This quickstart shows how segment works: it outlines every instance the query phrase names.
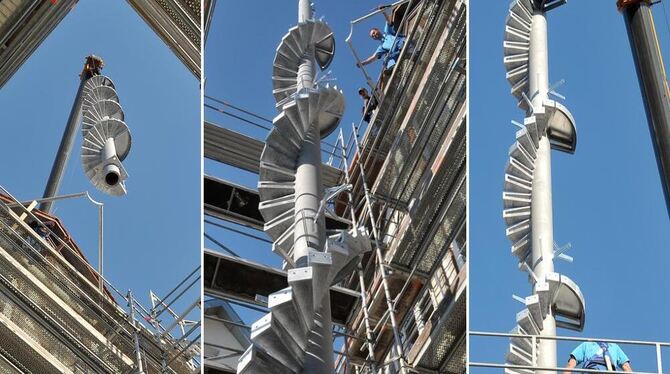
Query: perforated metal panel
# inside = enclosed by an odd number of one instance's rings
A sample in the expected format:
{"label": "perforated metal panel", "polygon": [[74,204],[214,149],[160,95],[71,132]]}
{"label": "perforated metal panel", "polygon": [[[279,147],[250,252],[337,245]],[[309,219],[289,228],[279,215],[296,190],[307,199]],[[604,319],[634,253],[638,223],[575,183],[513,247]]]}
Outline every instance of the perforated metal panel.
{"label": "perforated metal panel", "polygon": [[[465,341],[466,311],[466,299],[465,294],[462,294],[449,309],[437,318],[436,327],[432,332],[430,342],[422,355],[421,355],[417,366],[428,369],[436,370],[440,369],[443,365],[450,366],[453,373],[460,373],[465,371],[465,351],[463,347]],[[462,343],[458,341],[462,339]]]}

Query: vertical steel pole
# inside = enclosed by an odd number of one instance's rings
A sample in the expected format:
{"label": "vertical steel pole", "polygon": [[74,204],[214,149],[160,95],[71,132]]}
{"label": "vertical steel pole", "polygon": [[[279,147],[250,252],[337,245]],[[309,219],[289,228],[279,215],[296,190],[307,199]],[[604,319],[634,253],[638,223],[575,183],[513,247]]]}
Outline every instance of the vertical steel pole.
{"label": "vertical steel pole", "polygon": [[104,231],[103,233],[104,225],[104,205],[100,204],[102,205],[98,205],[99,213],[99,257],[99,267],[98,271],[99,275],[99,284],[100,292],[104,293],[104,277],[103,273],[104,257]]}
{"label": "vertical steel pole", "polygon": [[130,317],[133,328],[133,337],[135,354],[136,368],[137,369],[133,374],[142,374],[144,373],[140,347],[138,329],[139,331],[135,317],[135,309],[133,296],[131,291],[129,290],[127,295]]}
{"label": "vertical steel pole", "polygon": [[[531,209],[532,229],[532,257],[533,271],[538,279],[543,279],[547,273],[553,272],[553,218],[552,195],[551,162],[551,147],[547,136],[543,136],[540,140],[534,174]],[[529,62],[529,94],[534,108],[541,108],[544,100],[548,98],[548,60],[547,37],[547,22],[545,13],[540,10],[534,10],[530,41]],[[556,367],[556,340],[542,339],[539,342],[539,350],[536,364],[541,367]],[[550,310],[543,322],[541,336],[556,336],[556,321]]]}
{"label": "vertical steel pole", "polygon": [[[380,235],[377,229],[377,223],[375,218],[371,199],[364,167],[361,163],[362,159],[359,159],[358,164],[363,187],[364,196],[369,213],[372,232],[374,237],[375,248],[375,252],[382,281],[387,308],[392,328],[394,339],[394,348],[396,355],[396,359],[393,364],[396,371],[402,374],[408,373],[405,367],[405,360],[401,338],[399,330],[399,326],[395,316],[395,307],[394,300],[391,296],[388,279],[388,273],[381,247]],[[353,139],[358,153],[362,156],[362,149],[358,139],[358,130],[353,122],[352,125],[354,135]]]}
{"label": "vertical steel pole", "polygon": [[[323,189],[321,171],[320,129],[315,126],[311,126],[299,155],[295,181],[295,226],[293,259],[298,267],[307,265],[307,256],[310,249],[323,252],[326,240],[325,219],[317,217],[317,212],[323,196]],[[321,302],[320,306],[315,304],[315,317],[314,326],[310,335],[310,344],[306,357],[303,373],[316,373],[321,374],[332,373],[334,368],[331,310],[329,293],[327,289],[322,300],[314,300],[315,303]],[[314,49],[311,45],[301,60],[297,74],[297,91],[312,88],[315,74]],[[303,22],[313,18],[311,5],[309,0],[298,0],[298,21]]]}
{"label": "vertical steel pole", "polygon": [[634,59],[640,87],[642,94],[658,167],[662,183],[668,213],[670,216],[670,92],[664,65],[658,41],[651,9],[651,3],[647,1],[637,1],[623,6],[622,10]]}
{"label": "vertical steel pole", "polygon": [[[89,76],[82,72],[81,79],[69,117],[52,168],[47,184],[44,191],[43,198],[50,198],[57,195],[64,173],[76,136],[79,124],[81,121],[81,115],[82,96],[83,88]],[[47,213],[51,213],[53,201],[47,201],[40,204],[39,209]]]}
{"label": "vertical steel pole", "polygon": [[[375,353],[374,338],[370,322],[370,318],[368,308],[367,292],[365,282],[363,269],[361,264],[359,261],[357,268],[359,279],[361,302],[361,307],[364,317],[364,322],[366,333],[366,341],[368,352],[368,359],[370,363],[371,370],[373,374],[377,374],[377,367],[374,354]],[[348,146],[345,142],[342,129],[340,129],[338,139],[342,145],[342,158],[344,166],[345,179],[347,184],[351,184],[349,172],[349,167],[347,150]],[[359,228],[356,219],[356,214],[354,206],[355,202],[354,201],[352,190],[351,189],[347,191],[349,202],[351,205],[351,219],[353,228]]]}

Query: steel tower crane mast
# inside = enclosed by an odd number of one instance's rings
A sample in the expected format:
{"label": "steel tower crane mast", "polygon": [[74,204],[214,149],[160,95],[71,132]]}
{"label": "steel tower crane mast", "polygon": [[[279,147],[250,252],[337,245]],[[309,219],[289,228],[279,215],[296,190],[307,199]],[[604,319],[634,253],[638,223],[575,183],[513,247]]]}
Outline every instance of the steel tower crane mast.
{"label": "steel tower crane mast", "polygon": [[617,0],[617,6],[623,14],[634,59],[647,117],[660,175],[662,182],[668,212],[670,215],[670,92],[661,52],[658,41],[651,9],[652,4],[651,0]]}

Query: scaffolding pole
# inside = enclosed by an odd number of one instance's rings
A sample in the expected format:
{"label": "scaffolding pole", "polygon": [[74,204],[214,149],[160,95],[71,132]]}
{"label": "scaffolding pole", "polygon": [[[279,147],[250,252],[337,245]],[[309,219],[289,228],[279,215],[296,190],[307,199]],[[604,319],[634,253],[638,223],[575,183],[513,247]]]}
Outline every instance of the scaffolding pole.
{"label": "scaffolding pole", "polygon": [[[366,289],[363,269],[360,263],[357,266],[357,270],[359,281],[361,300],[361,306],[364,316],[364,322],[366,333],[366,342],[368,349],[368,358],[373,374],[377,374],[377,367],[374,354],[375,350],[374,341],[374,337],[371,328],[368,308],[367,293]],[[341,142],[342,148],[342,158],[344,165],[344,169],[346,184],[351,184],[349,173],[348,157],[347,152],[348,145],[344,143],[344,138],[342,129],[340,127],[338,140]],[[351,219],[354,227],[357,227],[355,211],[352,208],[351,213]],[[347,192],[350,204],[354,203],[353,195],[350,188]]]}
{"label": "scaffolding pole", "polygon": [[[370,220],[374,238],[375,249],[374,249],[379,267],[388,313],[389,311],[390,320],[394,337],[394,348],[397,360],[394,363],[394,367],[402,374],[406,374],[405,361],[401,337],[395,315],[395,309],[394,300],[391,296],[388,281],[388,276],[384,258],[381,248],[381,244],[378,233],[371,200],[364,169],[359,160],[360,177],[362,181],[364,196],[369,213]],[[357,130],[354,124],[351,124],[355,135],[353,137],[357,151],[361,154],[362,152],[358,138]]]}

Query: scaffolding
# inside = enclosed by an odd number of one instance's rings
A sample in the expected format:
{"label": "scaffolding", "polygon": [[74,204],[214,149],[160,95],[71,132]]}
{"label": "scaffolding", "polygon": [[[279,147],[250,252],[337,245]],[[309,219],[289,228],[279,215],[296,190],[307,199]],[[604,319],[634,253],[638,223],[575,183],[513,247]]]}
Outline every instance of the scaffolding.
{"label": "scaffolding", "polygon": [[[115,373],[133,371],[148,373],[189,373],[199,367],[199,336],[193,337],[201,323],[185,320],[190,311],[179,314],[169,310],[171,304],[193,286],[199,284],[199,267],[164,298],[152,297],[155,302],[154,307],[146,308],[134,297],[131,291],[121,292],[91,266],[57,219],[33,208],[37,202],[21,203],[0,185],[0,260],[3,269],[2,296],[5,302],[0,315],[3,339],[14,344],[3,344],[1,355],[5,364],[13,366],[16,372],[50,372]],[[170,311],[162,318],[158,318],[164,311]]]}
{"label": "scaffolding", "polygon": [[[436,373],[465,371],[465,293],[466,283],[465,197],[466,185],[465,162],[465,36],[466,4],[462,1],[403,1],[393,4],[400,32],[406,35],[406,42],[393,72],[385,77],[384,90],[372,83],[367,71],[363,73],[379,103],[366,130],[363,120],[349,130],[339,129],[334,145],[325,146],[322,155],[326,196],[319,210],[326,218],[326,231],[331,234],[354,228],[365,228],[370,234],[372,249],[331,292],[333,335],[342,346],[336,352],[335,371],[339,373]],[[234,250],[207,233],[205,237],[230,255],[206,249],[204,274],[205,292],[208,296],[267,312],[267,301],[263,296],[286,285],[286,276],[283,271],[238,258]],[[254,208],[256,191],[207,175],[205,182],[205,211],[210,217],[257,229],[262,228],[263,220]],[[264,143],[208,122],[205,126],[205,157],[256,173],[259,158],[252,149],[262,149]],[[209,97],[211,109],[234,119],[244,118],[257,124],[264,120],[222,100]],[[263,241],[245,229],[239,229],[206,219],[206,227],[221,229]],[[352,43],[354,26],[380,11],[352,20],[352,32],[346,40],[357,60],[357,55]],[[247,330],[252,328],[236,320],[218,318],[221,323]],[[245,270],[247,285],[235,281],[234,266]],[[206,373],[207,362],[225,353],[205,357]],[[328,169],[334,178],[327,182]],[[232,355],[236,352],[230,346],[227,352]]]}

